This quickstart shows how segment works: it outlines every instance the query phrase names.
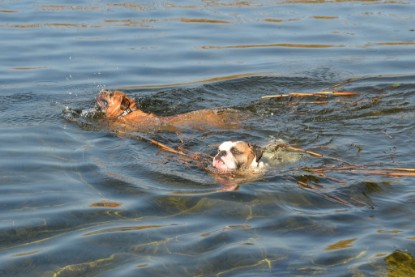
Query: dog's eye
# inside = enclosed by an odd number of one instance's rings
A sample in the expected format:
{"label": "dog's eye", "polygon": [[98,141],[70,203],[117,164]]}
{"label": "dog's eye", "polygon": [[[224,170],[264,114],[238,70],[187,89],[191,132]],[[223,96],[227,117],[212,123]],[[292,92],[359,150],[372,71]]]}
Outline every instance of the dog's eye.
{"label": "dog's eye", "polygon": [[217,155],[220,156],[226,156],[227,155],[227,151],[223,150],[218,150],[218,151]]}
{"label": "dog's eye", "polygon": [[112,91],[109,95],[109,97],[113,97],[114,93]]}
{"label": "dog's eye", "polygon": [[233,155],[239,155],[243,154],[243,153],[234,147],[232,147],[231,150],[230,150]]}

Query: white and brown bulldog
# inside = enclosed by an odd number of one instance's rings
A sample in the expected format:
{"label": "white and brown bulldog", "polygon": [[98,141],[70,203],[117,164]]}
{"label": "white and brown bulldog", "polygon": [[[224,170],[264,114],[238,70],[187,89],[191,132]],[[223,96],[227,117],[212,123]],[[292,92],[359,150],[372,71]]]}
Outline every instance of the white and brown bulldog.
{"label": "white and brown bulldog", "polygon": [[242,141],[226,141],[221,144],[218,148],[218,152],[213,159],[212,166],[222,173],[227,173],[232,172],[238,170],[253,170],[260,169],[264,167],[264,163],[260,160],[263,154],[263,150],[257,146],[253,144]]}
{"label": "white and brown bulldog", "polygon": [[218,148],[218,153],[213,157],[212,166],[220,173],[232,173],[236,172],[241,173],[258,173],[262,172],[271,165],[292,163],[298,161],[301,157],[300,153],[295,152],[284,149],[285,142],[282,140],[276,140],[262,147],[260,147],[254,144],[242,141],[227,141],[222,143]]}

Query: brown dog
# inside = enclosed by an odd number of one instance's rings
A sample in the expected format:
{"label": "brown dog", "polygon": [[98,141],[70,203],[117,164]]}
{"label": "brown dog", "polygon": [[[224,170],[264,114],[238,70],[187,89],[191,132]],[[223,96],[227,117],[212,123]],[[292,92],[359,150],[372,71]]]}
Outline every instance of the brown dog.
{"label": "brown dog", "polygon": [[189,127],[202,130],[208,127],[225,129],[226,128],[233,128],[239,126],[238,114],[234,111],[228,109],[218,110],[211,110],[205,109],[186,113],[168,117],[163,117],[144,112],[138,108],[134,100],[123,92],[119,91],[115,91],[101,90],[97,98],[97,103],[101,110],[109,121],[110,129],[114,130],[131,131],[177,131],[181,128]]}

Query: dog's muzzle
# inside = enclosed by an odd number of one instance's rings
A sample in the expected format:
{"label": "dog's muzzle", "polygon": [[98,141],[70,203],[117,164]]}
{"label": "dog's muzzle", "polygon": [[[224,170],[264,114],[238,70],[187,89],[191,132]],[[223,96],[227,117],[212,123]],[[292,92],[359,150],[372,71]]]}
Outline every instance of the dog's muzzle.
{"label": "dog's muzzle", "polygon": [[216,160],[219,160],[223,157],[227,155],[227,152],[223,150],[224,151],[220,151],[215,157]]}

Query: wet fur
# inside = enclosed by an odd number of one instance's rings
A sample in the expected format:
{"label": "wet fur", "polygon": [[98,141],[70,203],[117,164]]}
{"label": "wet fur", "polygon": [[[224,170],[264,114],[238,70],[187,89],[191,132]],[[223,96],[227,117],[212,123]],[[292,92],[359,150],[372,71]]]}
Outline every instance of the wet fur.
{"label": "wet fur", "polygon": [[218,152],[213,159],[212,166],[222,173],[250,171],[261,171],[268,166],[286,163],[291,163],[299,160],[301,155],[283,149],[284,141],[280,140],[276,140],[262,147],[260,147],[254,144],[242,141],[227,141],[222,143],[218,148]]}
{"label": "wet fur", "polygon": [[[234,128],[239,126],[239,116],[237,112],[230,109],[204,109],[168,117],[164,117],[142,111],[137,106],[135,100],[128,96],[124,92],[118,91],[113,92],[106,90],[102,90],[97,97],[97,104],[105,115],[105,117],[108,121],[110,129],[126,131],[177,131],[182,128],[192,128],[197,129],[216,128],[225,129]],[[127,109],[132,110],[127,114],[123,115]]]}

